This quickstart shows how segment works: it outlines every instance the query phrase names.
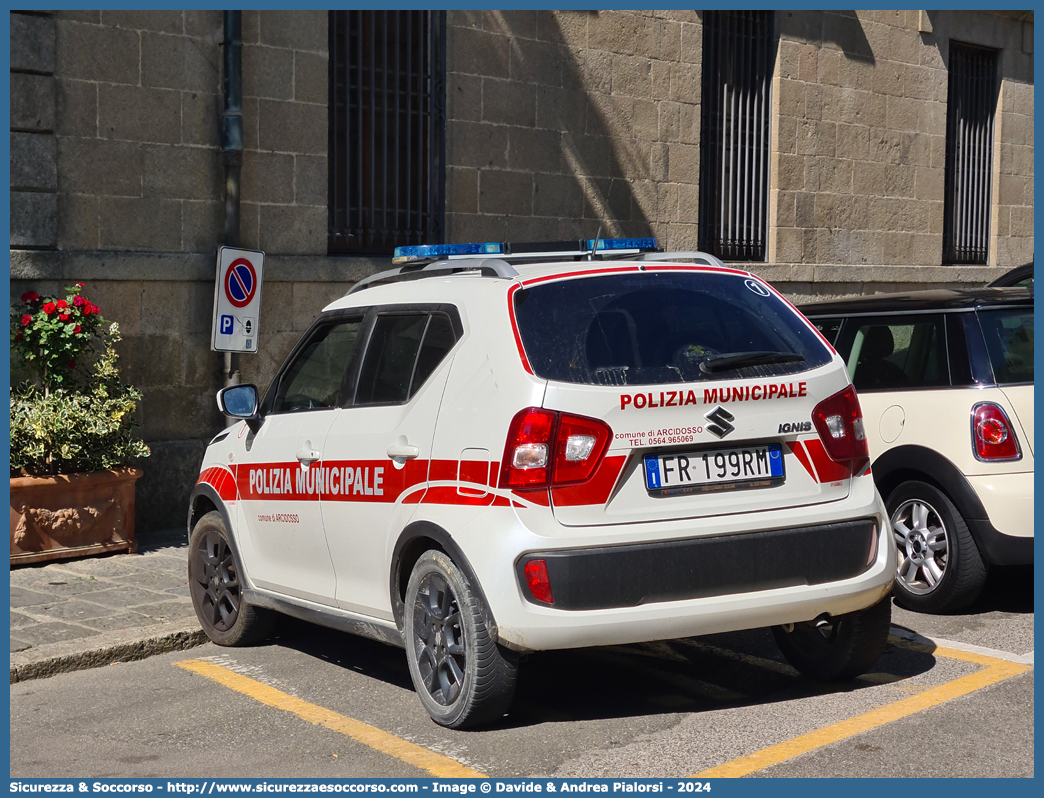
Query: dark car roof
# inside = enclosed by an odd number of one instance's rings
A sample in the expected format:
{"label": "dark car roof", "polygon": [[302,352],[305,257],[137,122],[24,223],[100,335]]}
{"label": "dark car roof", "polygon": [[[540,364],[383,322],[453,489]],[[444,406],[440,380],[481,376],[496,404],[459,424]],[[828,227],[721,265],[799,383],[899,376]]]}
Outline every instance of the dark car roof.
{"label": "dark car roof", "polygon": [[1034,273],[1034,263],[1030,262],[1009,271],[987,284],[988,287],[998,287],[1013,286],[1020,282],[1028,278],[1032,280]]}
{"label": "dark car roof", "polygon": [[1008,305],[1020,305],[1033,304],[1033,291],[1028,288],[982,288],[935,289],[875,295],[810,303],[799,306],[800,311],[808,316],[848,315],[855,313],[878,313],[902,311],[951,310]]}

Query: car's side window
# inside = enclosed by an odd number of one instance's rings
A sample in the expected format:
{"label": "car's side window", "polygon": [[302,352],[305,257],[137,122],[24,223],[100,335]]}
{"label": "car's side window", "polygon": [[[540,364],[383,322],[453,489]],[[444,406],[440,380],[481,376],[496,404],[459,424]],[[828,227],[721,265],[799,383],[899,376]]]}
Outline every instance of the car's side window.
{"label": "car's side window", "polygon": [[981,310],[977,313],[997,383],[1002,385],[1032,383],[1034,378],[1033,308],[1004,308],[992,310]]}
{"label": "car's side window", "polygon": [[329,323],[316,328],[287,369],[280,381],[271,412],[280,413],[339,407],[345,399],[350,377],[349,369],[358,341],[363,319],[359,318]]}
{"label": "car's side window", "polygon": [[443,360],[456,343],[456,338],[450,318],[442,313],[435,313],[430,316],[418,357],[409,393],[411,399]]}
{"label": "car's side window", "polygon": [[364,358],[355,399],[355,405],[401,403],[408,399],[410,384],[422,338],[428,319],[428,313],[380,315],[376,318]]}
{"label": "car's side window", "polygon": [[843,319],[839,318],[819,318],[810,320],[829,343],[834,344],[841,326]]}
{"label": "car's side window", "polygon": [[859,317],[849,319],[836,344],[837,350],[845,360],[854,385],[859,390],[904,390],[949,385],[949,375],[946,356],[943,316],[938,314]]}
{"label": "car's side window", "polygon": [[457,337],[450,319],[444,312],[384,313],[376,318],[363,361],[354,403],[360,405],[404,403],[413,397],[454,345]]}

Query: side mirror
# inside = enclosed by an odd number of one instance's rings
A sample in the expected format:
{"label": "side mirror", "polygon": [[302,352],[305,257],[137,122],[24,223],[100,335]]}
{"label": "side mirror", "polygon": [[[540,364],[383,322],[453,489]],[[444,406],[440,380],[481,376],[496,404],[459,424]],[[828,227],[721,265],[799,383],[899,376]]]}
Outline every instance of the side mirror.
{"label": "side mirror", "polygon": [[245,419],[252,431],[256,432],[260,424],[260,418],[258,414],[259,402],[257,387],[251,383],[226,387],[218,392],[216,398],[219,410],[225,415],[235,418]]}

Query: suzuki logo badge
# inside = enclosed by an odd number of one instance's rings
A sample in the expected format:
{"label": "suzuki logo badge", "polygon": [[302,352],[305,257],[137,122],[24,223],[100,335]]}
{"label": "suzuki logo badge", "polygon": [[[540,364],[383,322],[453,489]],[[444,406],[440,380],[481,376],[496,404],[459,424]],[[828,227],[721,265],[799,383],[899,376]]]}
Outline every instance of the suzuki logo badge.
{"label": "suzuki logo badge", "polygon": [[707,425],[707,429],[713,434],[720,439],[725,437],[732,432],[735,428],[730,422],[734,420],[734,416],[721,406],[719,406],[712,411],[704,415],[711,423]]}

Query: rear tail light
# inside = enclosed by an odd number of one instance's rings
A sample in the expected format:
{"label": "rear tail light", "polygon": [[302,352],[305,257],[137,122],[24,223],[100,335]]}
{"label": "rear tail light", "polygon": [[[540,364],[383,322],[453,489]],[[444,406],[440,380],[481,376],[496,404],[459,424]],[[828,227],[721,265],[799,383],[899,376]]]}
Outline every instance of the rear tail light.
{"label": "rear tail light", "polygon": [[835,462],[851,464],[853,473],[861,472],[869,460],[869,452],[864,429],[862,411],[854,387],[850,384],[847,388],[819,403],[813,410],[812,419],[828,456]]}
{"label": "rear tail light", "polygon": [[1011,424],[1003,409],[994,403],[979,403],[972,410],[972,433],[975,455],[977,459],[985,461],[1016,460],[1021,458],[1021,452]]}
{"label": "rear tail light", "polygon": [[502,464],[500,488],[533,489],[583,482],[592,476],[607,449],[612,436],[611,430],[603,421],[539,408],[527,408],[516,414],[510,425]]}

